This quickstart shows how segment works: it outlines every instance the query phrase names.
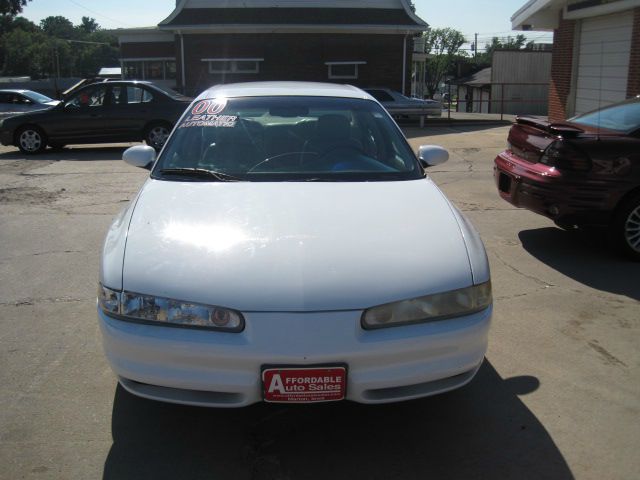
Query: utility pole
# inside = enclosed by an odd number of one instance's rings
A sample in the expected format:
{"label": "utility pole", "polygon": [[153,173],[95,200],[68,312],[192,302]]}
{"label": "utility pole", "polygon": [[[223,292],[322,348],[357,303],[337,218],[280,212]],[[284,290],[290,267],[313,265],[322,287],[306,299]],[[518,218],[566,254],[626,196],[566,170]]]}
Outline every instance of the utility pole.
{"label": "utility pole", "polygon": [[478,46],[478,33],[475,33],[474,51],[474,58],[477,58]]}

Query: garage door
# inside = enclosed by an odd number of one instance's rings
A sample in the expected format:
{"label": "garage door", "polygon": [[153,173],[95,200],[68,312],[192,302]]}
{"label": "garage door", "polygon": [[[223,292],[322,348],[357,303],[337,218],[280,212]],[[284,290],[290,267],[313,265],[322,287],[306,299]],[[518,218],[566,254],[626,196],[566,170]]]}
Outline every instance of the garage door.
{"label": "garage door", "polygon": [[609,15],[581,21],[581,28],[577,85],[576,94],[576,114],[584,113],[612,103],[626,99],[633,21],[633,16],[627,12],[622,14]]}

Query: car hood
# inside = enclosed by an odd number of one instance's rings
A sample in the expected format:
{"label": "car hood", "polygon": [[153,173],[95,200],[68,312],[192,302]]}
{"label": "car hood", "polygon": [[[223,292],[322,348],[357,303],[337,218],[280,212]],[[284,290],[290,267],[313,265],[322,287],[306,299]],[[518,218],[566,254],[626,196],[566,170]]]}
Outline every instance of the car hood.
{"label": "car hood", "polygon": [[460,227],[449,203],[430,179],[396,182],[322,183],[246,183],[172,182],[149,179],[141,191],[130,222],[123,265],[123,288],[128,291],[223,306],[244,311],[300,311],[355,310],[389,302],[472,285],[470,262]]}

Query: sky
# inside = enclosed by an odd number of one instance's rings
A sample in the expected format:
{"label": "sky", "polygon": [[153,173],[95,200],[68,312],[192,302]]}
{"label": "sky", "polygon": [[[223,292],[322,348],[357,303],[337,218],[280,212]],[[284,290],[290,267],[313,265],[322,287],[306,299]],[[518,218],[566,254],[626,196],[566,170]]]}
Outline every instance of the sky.
{"label": "sky", "polygon": [[[156,25],[170,14],[175,6],[175,0],[31,0],[23,10],[23,16],[36,23],[47,16],[62,15],[71,20],[74,24],[78,24],[83,16],[93,17],[104,28],[123,28]],[[493,36],[504,37],[510,35],[515,36],[518,32],[511,31],[510,18],[527,0],[414,0],[418,15],[433,27],[452,27],[462,32],[471,43],[475,33],[479,33],[479,46],[490,41]],[[527,32],[528,38],[541,42],[551,42],[551,34],[544,32]]]}

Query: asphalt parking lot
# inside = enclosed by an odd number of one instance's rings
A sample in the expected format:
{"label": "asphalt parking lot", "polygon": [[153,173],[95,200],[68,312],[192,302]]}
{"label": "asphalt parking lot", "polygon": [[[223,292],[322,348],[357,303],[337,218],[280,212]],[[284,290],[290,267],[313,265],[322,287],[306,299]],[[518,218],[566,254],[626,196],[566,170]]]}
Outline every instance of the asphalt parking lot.
{"label": "asphalt parking lot", "polygon": [[119,160],[125,146],[77,147],[26,159],[14,148],[0,147],[0,412],[0,478],[5,479],[407,479],[637,479],[640,465],[637,449],[640,432],[640,265],[628,262],[608,250],[604,234],[561,231],[545,218],[513,207],[498,198],[492,177],[493,157],[504,147],[508,128],[487,126],[406,128],[413,147],[427,143],[444,145],[452,154],[449,162],[429,172],[436,182],[478,228],[488,250],[494,286],[495,312],[487,359],[473,383],[458,391],[418,401],[374,407],[348,403],[294,407],[260,405],[238,410],[219,410],[168,405],[136,398],[119,388],[102,354],[95,312],[95,299],[100,243],[113,216],[132,198],[147,174]]}

